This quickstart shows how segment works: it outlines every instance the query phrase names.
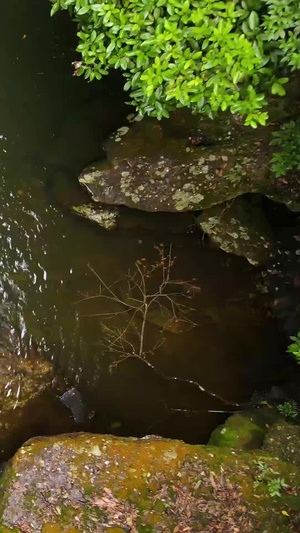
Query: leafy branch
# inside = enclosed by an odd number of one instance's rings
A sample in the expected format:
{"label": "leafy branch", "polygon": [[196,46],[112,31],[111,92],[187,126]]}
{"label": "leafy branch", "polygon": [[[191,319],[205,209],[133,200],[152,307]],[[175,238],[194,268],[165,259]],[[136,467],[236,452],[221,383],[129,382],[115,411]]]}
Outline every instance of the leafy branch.
{"label": "leafy branch", "polygon": [[188,107],[195,113],[203,113],[212,117],[219,111],[228,110],[232,113],[244,115],[246,124],[256,128],[258,124],[265,125],[268,115],[263,109],[267,102],[267,95],[284,95],[289,72],[300,68],[300,28],[298,0],[245,0],[241,2],[216,0],[129,0],[123,3],[119,0],[51,0],[53,15],[59,10],[68,10],[78,25],[79,44],[77,50],[81,55],[81,60],[75,63],[75,75],[84,75],[87,80],[100,79],[112,69],[121,69],[126,80],[124,90],[130,92],[130,101],[142,115],[150,115],[161,119],[177,108]]}
{"label": "leafy branch", "polygon": [[271,162],[271,168],[276,177],[280,177],[285,176],[288,171],[300,171],[300,120],[295,121],[291,121],[283,124],[280,130],[273,133],[274,138],[270,144],[279,147],[279,150],[274,153]]}

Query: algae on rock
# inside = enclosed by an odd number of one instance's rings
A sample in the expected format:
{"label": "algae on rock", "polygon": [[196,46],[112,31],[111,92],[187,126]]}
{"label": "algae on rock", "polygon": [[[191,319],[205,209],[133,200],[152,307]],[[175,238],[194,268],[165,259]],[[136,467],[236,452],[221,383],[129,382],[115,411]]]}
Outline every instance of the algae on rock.
{"label": "algae on rock", "polygon": [[[297,467],[283,463],[261,452],[247,453],[213,447],[189,445],[178,441],[153,438],[129,439],[82,433],[32,439],[21,448],[6,467],[0,482],[0,528],[21,532],[26,531],[27,524],[36,533],[56,531],[76,531],[80,533],[105,533],[110,531],[155,532],[187,531],[201,533],[208,531],[232,531],[276,533],[299,532],[300,471]],[[271,497],[269,493],[256,488],[255,479],[261,461],[276,470],[289,487],[289,491],[283,491],[280,499]]]}

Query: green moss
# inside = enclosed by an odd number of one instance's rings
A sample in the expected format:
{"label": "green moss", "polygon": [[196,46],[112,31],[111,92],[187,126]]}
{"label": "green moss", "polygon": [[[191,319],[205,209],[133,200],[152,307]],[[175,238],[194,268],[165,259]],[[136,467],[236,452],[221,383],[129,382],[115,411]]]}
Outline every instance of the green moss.
{"label": "green moss", "polygon": [[122,528],[114,527],[108,527],[106,530],[107,533],[122,533],[126,532],[126,530]]}
{"label": "green moss", "polygon": [[138,533],[153,533],[154,531],[154,530],[153,526],[145,524],[146,525],[140,524],[139,525],[138,523],[137,528]]}
{"label": "green moss", "polygon": [[78,529],[76,528],[71,527],[66,529],[64,526],[63,528],[56,524],[46,524],[43,526],[42,533],[80,533]]}
{"label": "green moss", "polygon": [[266,430],[258,425],[253,421],[253,416],[247,416],[243,414],[235,414],[227,419],[226,423],[216,428],[211,435],[208,443],[215,446],[237,448],[246,450],[261,447]]}

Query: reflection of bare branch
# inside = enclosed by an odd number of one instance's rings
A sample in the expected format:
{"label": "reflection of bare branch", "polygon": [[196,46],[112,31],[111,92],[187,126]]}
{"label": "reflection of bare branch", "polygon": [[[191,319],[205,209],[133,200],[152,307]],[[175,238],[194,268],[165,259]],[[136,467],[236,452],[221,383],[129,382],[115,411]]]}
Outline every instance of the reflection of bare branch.
{"label": "reflection of bare branch", "polygon": [[[113,355],[114,359],[110,367],[111,370],[130,358],[138,359],[163,379],[185,383],[196,387],[201,391],[230,405],[239,405],[225,400],[221,396],[204,388],[201,384],[195,381],[179,377],[166,375],[157,369],[148,359],[166,342],[164,337],[152,340],[147,335],[151,321],[151,312],[156,314],[162,329],[168,330],[173,325],[184,324],[191,328],[197,325],[189,318],[193,309],[181,300],[191,299],[194,294],[201,291],[200,287],[189,281],[171,280],[171,272],[175,259],[172,254],[172,246],[166,255],[162,244],[157,248],[159,259],[150,265],[144,258],[136,261],[134,272],[129,271],[124,279],[109,285],[99,276],[91,266],[88,266],[99,282],[99,294],[82,298],[78,303],[97,298],[109,305],[113,305],[113,310],[85,316],[100,317],[103,336],[101,343],[105,350]],[[110,320],[109,325],[103,321]],[[120,308],[114,311],[115,306]]]}

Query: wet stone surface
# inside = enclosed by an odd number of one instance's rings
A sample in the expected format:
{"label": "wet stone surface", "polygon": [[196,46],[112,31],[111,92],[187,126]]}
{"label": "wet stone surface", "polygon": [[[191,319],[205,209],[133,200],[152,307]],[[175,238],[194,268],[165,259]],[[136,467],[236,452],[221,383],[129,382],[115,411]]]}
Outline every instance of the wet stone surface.
{"label": "wet stone surface", "polygon": [[226,252],[245,257],[252,265],[260,265],[271,261],[275,254],[275,246],[274,237],[270,226],[262,211],[259,201],[253,201],[244,197],[240,197],[228,202],[226,202],[205,210],[199,216],[197,220],[202,230],[209,235],[211,241],[217,245]]}

